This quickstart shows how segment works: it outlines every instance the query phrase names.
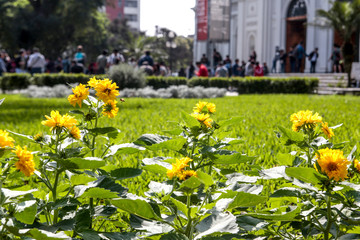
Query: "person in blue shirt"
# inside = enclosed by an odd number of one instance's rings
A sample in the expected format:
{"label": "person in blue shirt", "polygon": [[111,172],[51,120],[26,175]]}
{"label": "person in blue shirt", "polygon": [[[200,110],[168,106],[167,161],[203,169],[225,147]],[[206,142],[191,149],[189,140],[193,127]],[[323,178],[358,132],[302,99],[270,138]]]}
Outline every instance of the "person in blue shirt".
{"label": "person in blue shirt", "polygon": [[305,50],[303,46],[303,41],[300,41],[298,45],[296,47],[294,51],[295,51],[296,59],[296,72],[301,72],[302,68],[302,64],[303,60],[306,56]]}
{"label": "person in blue shirt", "polygon": [[240,70],[239,59],[237,59],[236,58],[235,63],[232,67],[232,75],[235,76],[240,76]]}

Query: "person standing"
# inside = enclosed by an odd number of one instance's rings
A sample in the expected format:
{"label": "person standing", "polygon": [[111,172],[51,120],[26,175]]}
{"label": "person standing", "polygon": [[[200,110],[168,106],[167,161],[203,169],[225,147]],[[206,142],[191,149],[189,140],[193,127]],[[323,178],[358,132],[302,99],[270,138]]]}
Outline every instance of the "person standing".
{"label": "person standing", "polygon": [[220,62],[217,67],[215,73],[215,77],[228,77],[229,75],[228,70],[225,64]]}
{"label": "person standing", "polygon": [[76,62],[81,64],[85,66],[86,56],[86,55],[83,51],[83,49],[82,45],[79,45],[77,48],[77,52],[75,54],[74,59]]}
{"label": "person standing", "polygon": [[309,55],[309,60],[311,64],[310,69],[310,73],[315,73],[316,71],[316,63],[319,56],[318,52],[318,48],[315,48],[314,51],[312,51]]}
{"label": "person standing", "polygon": [[277,65],[277,62],[280,58],[280,51],[278,46],[276,46],[275,51],[275,55],[273,59],[271,72],[274,73],[278,72],[277,71],[276,69]]}
{"label": "person standing", "polygon": [[15,72],[18,73],[26,73],[25,67],[26,63],[26,58],[25,53],[26,55],[25,49],[20,49],[20,50],[17,57],[15,59],[15,63],[16,67]]}
{"label": "person standing", "polygon": [[239,77],[240,75],[240,70],[239,59],[237,59],[236,58],[235,63],[232,67],[232,75],[236,77]]}
{"label": "person standing", "polygon": [[200,62],[208,67],[210,66],[210,62],[208,58],[207,58],[205,54],[203,54],[201,59]]}
{"label": "person standing", "polygon": [[222,57],[220,53],[214,48],[213,51],[213,59],[214,69],[217,69],[215,68],[219,65],[218,64],[222,62]]}
{"label": "person standing", "polygon": [[281,69],[281,73],[285,73],[286,63],[287,56],[286,52],[282,49],[280,51],[280,56],[279,60],[280,58]]}
{"label": "person standing", "polygon": [[154,66],[154,62],[152,57],[151,56],[151,52],[149,51],[145,51],[145,55],[141,56],[141,57],[138,62],[138,65],[139,67],[143,65],[144,61],[145,62],[149,63],[147,64],[153,67]]}
{"label": "person standing", "polygon": [[4,59],[5,54],[4,53],[2,50],[0,53],[0,75],[1,77],[3,73],[6,72],[7,72],[6,65]]}
{"label": "person standing", "polygon": [[107,56],[108,52],[105,48],[102,52],[102,54],[98,56],[96,61],[98,69],[97,67],[97,74],[105,74],[105,70],[107,66]]}
{"label": "person standing", "polygon": [[254,72],[254,76],[256,77],[260,77],[264,76],[264,71],[262,67],[263,66],[260,66],[259,62],[256,62],[255,65]]}
{"label": "person standing", "polygon": [[295,72],[296,68],[296,59],[295,52],[293,47],[290,47],[288,54],[290,65],[290,69],[291,73]]}
{"label": "person standing", "polygon": [[46,63],[44,56],[40,53],[38,48],[36,47],[33,48],[33,53],[31,54],[27,63],[28,68],[30,68],[30,73],[32,74],[37,73],[41,73],[44,71]]}
{"label": "person standing", "polygon": [[207,77],[209,76],[208,71],[206,66],[200,62],[196,62],[196,66],[198,67],[198,70],[196,75],[199,77]]}
{"label": "person standing", "polygon": [[334,74],[336,72],[338,72],[336,73],[341,72],[340,66],[340,62],[341,58],[340,49],[338,45],[336,44],[334,44],[333,49],[332,55],[331,55],[329,60],[332,60],[333,64],[333,70]]}
{"label": "person standing", "polygon": [[296,72],[301,72],[302,70],[302,64],[303,60],[306,55],[305,50],[303,46],[303,41],[300,41],[298,45],[297,45],[295,49],[296,63]]}
{"label": "person standing", "polygon": [[125,60],[123,56],[119,51],[118,49],[114,49],[112,54],[109,57],[108,62],[110,66],[125,62]]}

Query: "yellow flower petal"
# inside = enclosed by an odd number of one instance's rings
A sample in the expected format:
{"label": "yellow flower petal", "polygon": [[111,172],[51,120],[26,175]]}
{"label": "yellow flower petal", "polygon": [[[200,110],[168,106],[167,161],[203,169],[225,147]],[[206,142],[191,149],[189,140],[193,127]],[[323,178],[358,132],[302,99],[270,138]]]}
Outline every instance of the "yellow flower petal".
{"label": "yellow flower petal", "polygon": [[343,152],[341,150],[335,149],[331,149],[327,148],[325,149],[321,149],[319,150],[317,156],[316,154],[317,161],[320,167],[321,167],[321,171],[325,173],[329,178],[329,179],[333,179],[336,181],[344,180],[344,179],[348,178],[347,174],[348,174],[347,166],[350,162],[343,156]]}
{"label": "yellow flower petal", "polygon": [[14,149],[13,151],[17,156],[18,160],[15,164],[15,167],[22,172],[27,176],[29,176],[33,174],[35,170],[35,164],[33,160],[33,156],[30,151],[27,151],[27,147],[25,146],[23,150],[20,146],[17,146],[15,151]]}
{"label": "yellow flower petal", "polygon": [[4,130],[0,130],[0,148],[10,147],[14,147],[14,139],[8,135],[10,134]]}

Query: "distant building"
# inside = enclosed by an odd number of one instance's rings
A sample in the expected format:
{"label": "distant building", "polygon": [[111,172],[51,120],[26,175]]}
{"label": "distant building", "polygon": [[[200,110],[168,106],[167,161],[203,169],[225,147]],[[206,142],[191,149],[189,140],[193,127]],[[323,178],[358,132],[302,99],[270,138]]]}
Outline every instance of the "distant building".
{"label": "distant building", "polygon": [[[247,61],[253,50],[257,52],[257,59],[261,62],[266,62],[271,66],[275,53],[276,47],[283,49],[287,52],[291,48],[303,40],[305,51],[308,54],[317,47],[319,48],[319,58],[317,64],[317,72],[331,72],[331,61],[328,61],[332,53],[334,43],[341,44],[342,42],[341,38],[336,34],[332,28],[324,26],[324,21],[316,17],[316,13],[317,9],[321,9],[328,10],[331,6],[328,0],[212,0],[197,0],[196,13],[196,32],[194,44],[194,60],[199,61],[204,52],[211,60],[214,47],[224,56],[229,55],[232,60],[238,59]],[[309,72],[310,64],[306,58],[305,65],[305,72]],[[355,41],[359,46],[359,33],[354,36]],[[355,61],[359,61],[359,49],[357,49]]]}
{"label": "distant building", "polygon": [[109,19],[112,21],[116,19],[127,19],[127,22],[130,28],[136,31],[140,31],[140,0],[107,0],[106,3],[105,7],[105,11]]}

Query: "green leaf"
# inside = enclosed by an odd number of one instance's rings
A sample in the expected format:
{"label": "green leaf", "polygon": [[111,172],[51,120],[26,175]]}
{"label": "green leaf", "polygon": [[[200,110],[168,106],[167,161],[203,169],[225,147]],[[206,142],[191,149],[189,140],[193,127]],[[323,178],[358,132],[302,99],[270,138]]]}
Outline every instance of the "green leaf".
{"label": "green leaf", "polygon": [[100,135],[107,134],[112,132],[116,132],[120,131],[116,128],[112,127],[102,127],[104,128],[99,128],[87,129],[89,132],[95,135]]}
{"label": "green leaf", "polygon": [[259,204],[264,203],[267,201],[267,197],[248,193],[244,192],[238,192],[234,200],[229,204],[228,209],[231,209],[241,207],[254,207]]}
{"label": "green leaf", "polygon": [[294,210],[280,214],[276,214],[272,213],[271,214],[255,213],[249,213],[248,215],[253,217],[262,219],[280,221],[301,221],[301,218],[298,219],[297,217],[299,216],[301,211],[301,207],[297,206]]}
{"label": "green leaf", "polygon": [[97,179],[95,178],[85,174],[78,174],[80,175],[75,174],[70,176],[70,181],[73,186],[87,184],[89,182],[94,181]]}
{"label": "green leaf", "polygon": [[283,137],[285,137],[285,138],[294,142],[300,142],[304,141],[304,136],[303,134],[299,132],[295,132],[291,130],[285,128],[281,126],[278,126],[279,130],[283,133]]}
{"label": "green leaf", "polygon": [[5,198],[15,198],[19,196],[21,196],[35,192],[39,191],[37,190],[39,189],[34,189],[26,191],[18,191],[10,190],[5,188],[1,188],[1,192],[4,194]]}
{"label": "green leaf", "polygon": [[27,224],[33,224],[37,210],[37,202],[34,200],[28,200],[30,201],[21,202],[16,205],[15,216],[16,219],[21,222]]}
{"label": "green leaf", "polygon": [[186,139],[181,137],[182,138],[176,138],[161,142],[162,143],[155,144],[148,146],[145,147],[148,149],[154,151],[167,149],[168,150],[178,151],[178,150],[182,149],[183,145],[186,143]]}
{"label": "green leaf", "polygon": [[150,204],[145,201],[137,199],[136,200],[126,199],[118,199],[110,201],[112,204],[122,210],[135,215],[146,219],[155,220],[160,220],[162,219],[158,216],[157,216]]}
{"label": "green leaf", "polygon": [[124,196],[128,190],[121,185],[115,182],[114,180],[107,176],[100,176],[96,181],[88,183],[88,185],[83,185],[75,186],[74,190],[75,196],[75,197],[79,197],[83,195],[86,191],[91,188],[101,188],[109,190],[114,193],[118,193],[118,196]]}
{"label": "green leaf", "polygon": [[180,190],[186,191],[190,191],[195,189],[201,186],[202,184],[202,183],[199,178],[198,178],[194,176],[191,177],[183,182],[182,183],[180,186]]}
{"label": "green leaf", "polygon": [[75,206],[81,205],[81,203],[77,200],[74,198],[67,197],[65,198],[57,199],[53,205],[51,207],[52,211],[53,210],[60,208],[66,207]]}
{"label": "green leaf", "polygon": [[295,178],[304,182],[310,183],[314,185],[318,185],[322,184],[321,179],[326,180],[326,177],[318,173],[314,168],[296,167],[289,167],[291,168],[286,168],[285,171],[288,176]]}
{"label": "green leaf", "polygon": [[286,187],[275,191],[270,197],[274,198],[283,197],[296,197],[300,198],[301,196],[305,194],[305,191],[301,190],[303,189],[295,188]]}
{"label": "green leaf", "polygon": [[107,137],[111,139],[115,139],[120,136],[121,131],[119,129],[115,129],[117,130],[107,133]]}
{"label": "green leaf", "polygon": [[85,115],[84,112],[83,112],[80,110],[72,110],[68,112],[74,114],[83,115],[84,116]]}
{"label": "green leaf", "polygon": [[99,168],[103,166],[105,166],[105,162],[103,159],[99,158],[92,157],[88,157],[86,158],[75,158],[61,159],[57,159],[57,161],[63,167],[67,169],[94,169]]}
{"label": "green leaf", "polygon": [[110,156],[112,156],[118,153],[123,154],[132,154],[137,153],[140,151],[146,150],[145,149],[145,148],[132,143],[124,143],[126,144],[114,145],[109,148],[109,153],[105,156],[106,158]]}
{"label": "green leaf", "polygon": [[201,171],[197,171],[196,174],[197,172],[197,176],[198,178],[204,185],[209,186],[213,185],[214,183],[214,181],[211,176]]}
{"label": "green leaf", "polygon": [[166,175],[168,169],[162,166],[158,165],[154,165],[156,164],[152,165],[148,165],[141,167],[145,170],[156,174]]}
{"label": "green leaf", "polygon": [[238,233],[239,229],[237,224],[236,221],[236,217],[229,212],[221,212],[219,213],[215,213],[207,217],[200,222],[196,227],[196,228],[199,233],[196,238],[196,239],[200,239],[202,237],[209,235],[213,233]]}
{"label": "green leaf", "polygon": [[108,199],[117,198],[119,197],[118,194],[107,189],[96,187],[92,188],[90,188],[85,191],[80,197],[82,198],[86,198],[86,197],[90,198],[101,199]]}
{"label": "green leaf", "polygon": [[110,216],[116,212],[117,208],[111,206],[107,206],[99,205],[101,206],[96,206],[94,209],[94,214],[95,218],[97,216]]}
{"label": "green leaf", "polygon": [[55,240],[64,239],[68,240],[70,238],[66,234],[62,232],[54,233],[34,228],[32,229],[23,229],[19,230],[20,235],[21,234],[25,234],[32,237],[33,239],[38,240]]}
{"label": "green leaf", "polygon": [[120,169],[116,169],[110,172],[110,176],[111,176],[117,179],[115,180],[121,180],[129,178],[133,178],[138,176],[141,175],[142,171],[141,169],[131,168],[118,168]]}
{"label": "green leaf", "polygon": [[179,210],[185,215],[187,214],[188,210],[187,206],[183,203],[178,200],[171,197],[170,196],[170,200],[177,208]]}
{"label": "green leaf", "polygon": [[232,125],[237,124],[243,123],[244,119],[243,117],[234,117],[230,118],[230,119],[218,122],[218,124],[221,126],[219,127],[224,127]]}
{"label": "green leaf", "polygon": [[188,238],[184,235],[180,233],[167,233],[163,235],[162,235],[160,239],[161,240],[188,240]]}
{"label": "green leaf", "polygon": [[134,240],[138,239],[138,238],[135,233],[126,233],[112,232],[110,233],[101,233],[98,235],[104,239],[115,240]]}
{"label": "green leaf", "polygon": [[234,153],[236,154],[228,155],[215,155],[216,159],[214,160],[214,164],[220,164],[227,165],[234,164],[245,163],[247,162],[255,159],[255,157],[251,157],[244,155],[240,153]]}
{"label": "green leaf", "polygon": [[182,119],[185,123],[187,127],[191,128],[195,126],[198,126],[199,124],[199,122],[193,117],[189,114],[183,111],[181,111],[181,117]]}
{"label": "green leaf", "polygon": [[81,239],[92,240],[101,240],[101,239],[97,232],[93,230],[84,230],[86,231],[82,231],[82,232],[78,234],[83,238]]}
{"label": "green leaf", "polygon": [[276,157],[277,162],[281,165],[290,166],[294,165],[293,164],[293,162],[295,158],[296,157],[290,154],[278,153]]}
{"label": "green leaf", "polygon": [[165,141],[172,139],[166,136],[163,136],[155,134],[145,134],[143,135],[135,141],[134,140],[134,144],[142,146],[150,146],[154,144],[158,144]]}

